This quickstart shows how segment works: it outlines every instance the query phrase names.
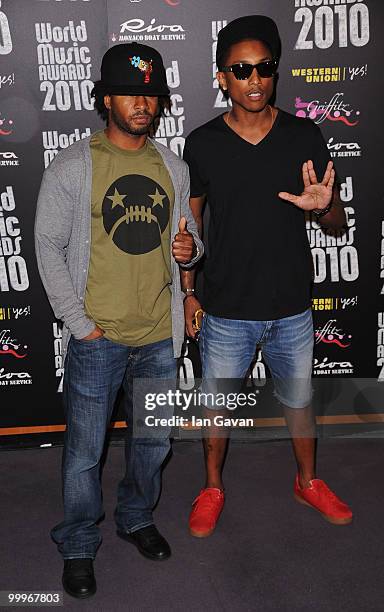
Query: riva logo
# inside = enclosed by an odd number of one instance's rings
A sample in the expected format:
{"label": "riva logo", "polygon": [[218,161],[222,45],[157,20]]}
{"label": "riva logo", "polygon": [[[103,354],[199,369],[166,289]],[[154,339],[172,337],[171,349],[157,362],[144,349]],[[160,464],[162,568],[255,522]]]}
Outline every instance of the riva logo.
{"label": "riva logo", "polygon": [[4,369],[6,368],[0,368],[0,385],[6,386],[13,385],[19,385],[32,384],[32,379],[31,375],[27,372],[11,372]]}
{"label": "riva logo", "polygon": [[162,33],[166,31],[171,32],[185,32],[182,26],[177,24],[169,25],[157,25],[155,19],[153,18],[148,26],[143,19],[132,19],[125,22],[121,24],[120,32],[122,33],[126,32],[139,33],[151,33],[153,32]]}
{"label": "riva logo", "polygon": [[19,166],[19,160],[17,156],[14,152],[8,151],[6,152],[0,152],[0,166]]}

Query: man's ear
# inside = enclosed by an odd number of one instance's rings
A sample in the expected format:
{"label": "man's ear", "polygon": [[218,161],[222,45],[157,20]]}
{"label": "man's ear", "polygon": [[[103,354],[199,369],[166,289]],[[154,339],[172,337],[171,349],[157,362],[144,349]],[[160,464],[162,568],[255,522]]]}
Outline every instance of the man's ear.
{"label": "man's ear", "polygon": [[220,87],[223,91],[227,91],[228,88],[227,83],[226,76],[224,72],[218,71],[216,74],[216,78],[218,82]]}
{"label": "man's ear", "polygon": [[104,103],[105,107],[109,110],[111,109],[111,96],[108,94],[104,96]]}

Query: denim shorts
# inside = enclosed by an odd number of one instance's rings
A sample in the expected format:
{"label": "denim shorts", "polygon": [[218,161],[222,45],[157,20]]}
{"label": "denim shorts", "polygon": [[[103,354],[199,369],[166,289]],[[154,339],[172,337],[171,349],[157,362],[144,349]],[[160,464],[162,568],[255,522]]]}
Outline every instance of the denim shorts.
{"label": "denim shorts", "polygon": [[[201,392],[203,397],[209,398],[223,389],[238,390],[254,357],[258,345],[262,348],[263,358],[269,369],[274,383],[275,396],[281,403],[289,408],[305,408],[311,403],[312,387],[311,383],[314,339],[312,313],[309,309],[299,314],[280,319],[267,321],[239,320],[227,319],[207,314],[204,317],[199,341],[202,364],[202,379]],[[223,409],[210,399],[204,405],[211,409]],[[235,381],[230,379],[237,379],[237,388]]]}

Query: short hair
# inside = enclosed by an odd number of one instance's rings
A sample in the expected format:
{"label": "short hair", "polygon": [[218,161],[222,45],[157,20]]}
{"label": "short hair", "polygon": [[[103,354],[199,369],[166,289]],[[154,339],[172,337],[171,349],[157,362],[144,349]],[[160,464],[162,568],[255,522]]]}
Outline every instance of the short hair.
{"label": "short hair", "polygon": [[[105,121],[108,125],[109,112],[104,102],[104,96],[108,95],[108,91],[103,84],[101,80],[94,82],[94,87],[91,93],[91,97],[94,98],[94,105],[97,112],[104,122]],[[171,99],[169,95],[158,96],[159,112],[156,118],[159,118],[166,113],[164,111],[170,111],[171,107]]]}
{"label": "short hair", "polygon": [[257,41],[263,43],[270,52],[273,59],[274,59],[272,50],[268,43],[258,38],[250,38],[248,35],[246,38],[238,40],[230,45],[225,51],[222,55],[218,61],[218,63],[217,67],[218,71],[221,71],[224,66],[225,68],[227,61],[227,59],[231,50],[232,46],[241,42],[248,41]]}

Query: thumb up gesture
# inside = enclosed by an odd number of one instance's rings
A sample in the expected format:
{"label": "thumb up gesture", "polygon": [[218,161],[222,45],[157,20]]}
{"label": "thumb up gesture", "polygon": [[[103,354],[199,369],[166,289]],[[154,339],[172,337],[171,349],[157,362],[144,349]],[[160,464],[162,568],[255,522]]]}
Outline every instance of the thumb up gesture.
{"label": "thumb up gesture", "polygon": [[194,242],[192,234],[187,230],[187,222],[185,217],[181,217],[179,224],[178,232],[175,236],[174,240],[172,244],[172,254],[176,262],[184,264],[189,263],[193,257],[194,247]]}

